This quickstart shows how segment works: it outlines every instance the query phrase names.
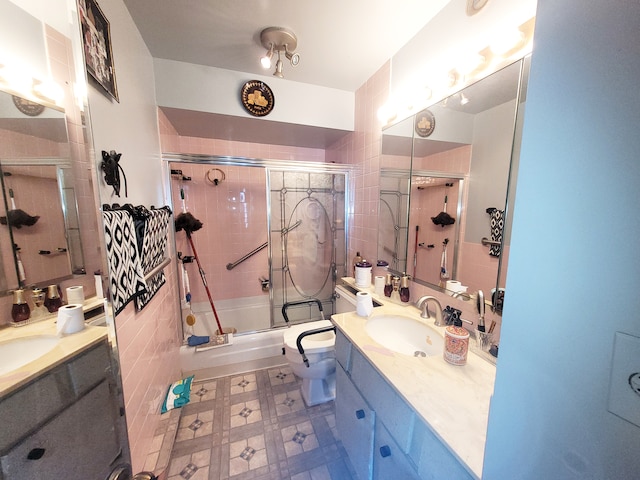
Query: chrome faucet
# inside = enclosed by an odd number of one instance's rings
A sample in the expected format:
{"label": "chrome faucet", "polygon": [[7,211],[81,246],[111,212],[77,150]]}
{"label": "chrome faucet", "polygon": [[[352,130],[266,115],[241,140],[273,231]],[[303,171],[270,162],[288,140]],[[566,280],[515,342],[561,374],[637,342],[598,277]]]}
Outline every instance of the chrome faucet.
{"label": "chrome faucet", "polygon": [[437,298],[427,295],[420,298],[416,303],[417,308],[421,309],[421,317],[427,319],[432,319],[432,318],[428,309],[428,304],[432,301],[435,305],[435,317],[434,326],[444,326],[442,311],[441,305]]}

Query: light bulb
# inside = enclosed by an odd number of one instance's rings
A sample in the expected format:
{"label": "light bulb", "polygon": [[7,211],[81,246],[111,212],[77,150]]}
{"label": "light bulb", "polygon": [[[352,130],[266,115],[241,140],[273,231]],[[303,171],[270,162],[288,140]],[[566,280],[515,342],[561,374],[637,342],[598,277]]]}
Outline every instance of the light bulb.
{"label": "light bulb", "polygon": [[266,54],[262,57],[261,58],[261,64],[263,68],[267,69],[271,67],[271,59],[273,55],[273,45],[272,43],[269,49]]}

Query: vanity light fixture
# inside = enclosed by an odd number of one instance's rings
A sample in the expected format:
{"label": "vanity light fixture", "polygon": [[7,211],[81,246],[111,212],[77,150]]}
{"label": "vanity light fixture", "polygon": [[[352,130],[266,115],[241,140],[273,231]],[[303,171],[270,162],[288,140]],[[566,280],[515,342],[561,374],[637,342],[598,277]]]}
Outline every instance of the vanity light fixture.
{"label": "vanity light fixture", "polygon": [[284,78],[283,71],[283,63],[281,59],[282,52],[293,67],[298,66],[300,59],[300,55],[295,52],[297,45],[297,37],[291,30],[281,27],[269,27],[261,31],[260,38],[262,46],[268,51],[261,59],[261,63],[264,68],[271,68],[271,57],[277,52],[278,58],[276,65],[276,69],[273,75],[280,78]]}
{"label": "vanity light fixture", "polygon": [[519,28],[511,28],[499,32],[492,40],[489,46],[489,48],[494,55],[502,56],[513,50],[522,46],[525,39],[525,35]]}

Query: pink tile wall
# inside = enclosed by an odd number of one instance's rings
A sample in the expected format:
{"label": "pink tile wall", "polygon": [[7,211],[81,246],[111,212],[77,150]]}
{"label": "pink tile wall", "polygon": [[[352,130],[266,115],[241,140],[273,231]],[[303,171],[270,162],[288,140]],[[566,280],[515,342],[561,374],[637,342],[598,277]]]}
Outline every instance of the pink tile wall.
{"label": "pink tile wall", "polygon": [[351,223],[349,233],[348,258],[353,258],[358,250],[363,257],[375,259],[377,254],[379,191],[379,171],[381,163],[381,126],[377,118],[377,111],[387,100],[389,89],[390,63],[388,62],[356,92],[356,105],[355,132],[345,137],[327,149],[327,161],[355,165],[353,184],[354,190],[354,197],[349,215]]}
{"label": "pink tile wall", "polygon": [[[171,168],[181,169],[184,175],[193,179],[182,183],[187,211],[203,223],[203,227],[191,235],[214,301],[219,300],[264,295],[258,278],[269,277],[268,256],[265,248],[231,270],[227,270],[226,265],[235,262],[267,241],[267,211],[265,170],[261,168],[171,163]],[[186,264],[193,302],[208,302],[208,298],[195,263]],[[180,195],[180,182],[178,178],[172,177],[172,190],[175,214],[179,214],[182,210]],[[177,250],[186,255],[194,255],[184,232],[177,232],[176,237]],[[216,186],[205,179],[206,174],[210,171],[210,178],[221,178],[221,173],[216,168],[224,172],[226,178]]]}
{"label": "pink tile wall", "polygon": [[115,319],[128,432],[132,462],[134,472],[142,470],[160,418],[160,409],[169,385],[181,378],[178,346],[182,343],[179,327],[180,323],[176,266],[175,260],[165,268],[166,283],[158,292],[152,300],[141,312],[136,313],[133,301]]}

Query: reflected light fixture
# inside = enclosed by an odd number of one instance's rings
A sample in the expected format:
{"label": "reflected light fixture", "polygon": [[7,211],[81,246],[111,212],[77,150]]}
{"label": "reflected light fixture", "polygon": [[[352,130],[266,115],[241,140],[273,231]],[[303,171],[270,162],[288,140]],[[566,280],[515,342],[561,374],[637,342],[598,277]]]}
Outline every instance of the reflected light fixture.
{"label": "reflected light fixture", "polygon": [[461,92],[460,95],[460,103],[461,105],[465,105],[469,103],[469,98],[465,96],[465,94]]}
{"label": "reflected light fixture", "polygon": [[297,46],[297,37],[291,30],[281,27],[269,27],[261,31],[260,39],[262,46],[268,51],[261,59],[262,68],[271,68],[271,59],[276,51],[277,53],[276,69],[272,75],[280,78],[284,78],[283,71],[283,63],[281,59],[282,52],[293,67],[298,66],[300,59],[300,55],[294,52]]}

